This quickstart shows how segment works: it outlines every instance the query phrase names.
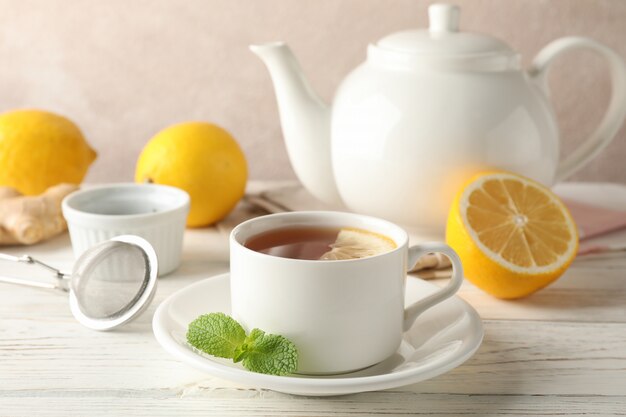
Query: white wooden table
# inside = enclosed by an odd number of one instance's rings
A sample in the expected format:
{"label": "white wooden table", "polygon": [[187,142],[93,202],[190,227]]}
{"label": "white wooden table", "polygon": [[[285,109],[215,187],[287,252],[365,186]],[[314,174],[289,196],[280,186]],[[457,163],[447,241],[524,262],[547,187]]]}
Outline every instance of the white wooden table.
{"label": "white wooden table", "polygon": [[[71,316],[65,294],[0,283],[0,416],[108,416],[117,415],[242,416],[275,415],[295,416],[384,415],[400,416],[407,415],[626,415],[626,252],[577,259],[566,275],[550,287],[525,300],[505,301],[494,299],[466,282],[459,294],[476,308],[484,320],[485,336],[483,344],[475,356],[451,372],[428,381],[387,391],[326,398],[299,397],[237,385],[196,371],[169,356],[155,341],[151,328],[152,314],[159,302],[175,291],[193,282],[228,270],[228,252],[225,235],[210,229],[188,230],[185,236],[184,262],[177,272],[160,280],[156,299],[144,315],[120,331],[101,333],[82,328]],[[68,235],[28,248],[2,248],[6,253],[19,254],[26,252],[64,268],[69,268],[73,262]],[[27,266],[2,263],[0,274],[45,277],[46,275]],[[626,232],[621,232],[605,238],[626,241]]]}

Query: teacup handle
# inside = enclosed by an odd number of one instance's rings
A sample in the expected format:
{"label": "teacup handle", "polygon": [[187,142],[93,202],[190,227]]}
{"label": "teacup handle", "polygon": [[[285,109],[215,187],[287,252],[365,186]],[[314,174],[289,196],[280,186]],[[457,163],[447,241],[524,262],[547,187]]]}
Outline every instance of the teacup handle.
{"label": "teacup handle", "polygon": [[436,242],[427,242],[409,248],[408,253],[408,270],[411,270],[421,256],[431,253],[441,253],[445,255],[450,259],[452,266],[452,276],[448,284],[436,292],[416,302],[405,308],[404,317],[403,331],[409,330],[419,315],[426,310],[435,305],[448,298],[457,292],[463,281],[463,270],[460,258],[452,248],[444,243]]}

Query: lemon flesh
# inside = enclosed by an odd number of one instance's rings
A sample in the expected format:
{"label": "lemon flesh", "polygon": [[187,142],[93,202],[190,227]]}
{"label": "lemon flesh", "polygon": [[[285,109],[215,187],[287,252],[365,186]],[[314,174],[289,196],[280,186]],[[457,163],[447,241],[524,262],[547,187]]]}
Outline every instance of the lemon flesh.
{"label": "lemon flesh", "polygon": [[96,153],[88,144],[79,128],[69,120],[59,115],[40,110],[18,110],[0,114],[0,185],[14,187],[23,194],[30,195],[40,194],[50,187],[62,183],[80,184],[84,178],[90,165],[96,158]]}
{"label": "lemon flesh", "polygon": [[458,253],[463,263],[466,277],[477,286],[491,294],[503,298],[518,298],[529,294],[549,284],[562,275],[574,259],[578,244],[577,228],[568,210],[555,194],[540,184],[521,176],[503,172],[479,173],[459,192],[450,210],[445,239]]}
{"label": "lemon flesh", "polygon": [[396,248],[395,242],[386,236],[377,233],[351,228],[341,228],[334,243],[330,245],[332,249],[321,256],[319,260],[343,260],[364,258],[388,252]]}

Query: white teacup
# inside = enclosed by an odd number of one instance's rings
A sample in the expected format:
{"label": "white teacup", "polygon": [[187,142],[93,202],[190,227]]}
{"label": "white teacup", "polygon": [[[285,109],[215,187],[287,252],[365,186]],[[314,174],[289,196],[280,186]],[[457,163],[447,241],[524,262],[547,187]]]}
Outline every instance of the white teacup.
{"label": "white teacup", "polygon": [[[456,253],[446,244],[434,242],[408,247],[408,235],[401,227],[387,221],[367,216],[340,212],[311,211],[274,214],[252,219],[238,225],[231,233],[230,240],[231,288],[232,314],[248,331],[256,327],[268,332],[285,336],[295,344],[299,352],[298,373],[327,374],[348,372],[374,365],[395,353],[401,342],[403,332],[410,328],[419,314],[454,294],[461,285],[463,277],[461,262]],[[306,260],[285,258],[269,255],[246,248],[243,244],[251,237],[267,231],[293,226],[330,227],[353,227],[382,234],[394,240],[398,248],[389,252],[365,258],[348,260]],[[407,265],[413,266],[422,255],[434,252],[442,253],[451,259],[453,267],[452,278],[446,287],[408,306],[404,307],[404,294]]]}

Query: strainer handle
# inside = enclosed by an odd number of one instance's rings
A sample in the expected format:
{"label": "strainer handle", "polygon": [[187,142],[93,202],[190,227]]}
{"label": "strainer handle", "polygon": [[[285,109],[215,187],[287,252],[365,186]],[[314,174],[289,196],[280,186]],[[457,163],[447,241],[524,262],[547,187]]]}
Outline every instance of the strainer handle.
{"label": "strainer handle", "polygon": [[54,289],[68,291],[67,280],[66,278],[67,274],[62,272],[62,271],[27,255],[21,256],[19,257],[0,253],[0,260],[31,264],[39,266],[55,273],[55,282],[51,283],[40,282],[26,279],[0,276],[0,282],[22,285],[41,288]]}
{"label": "strainer handle", "polygon": [[43,282],[39,282],[26,279],[17,278],[0,276],[0,282],[15,284],[48,289],[56,289],[60,290],[67,291],[66,287],[61,285],[59,283]]}

